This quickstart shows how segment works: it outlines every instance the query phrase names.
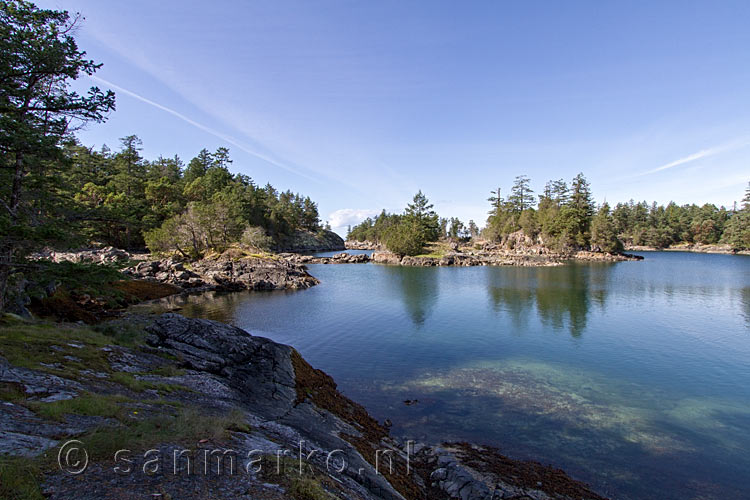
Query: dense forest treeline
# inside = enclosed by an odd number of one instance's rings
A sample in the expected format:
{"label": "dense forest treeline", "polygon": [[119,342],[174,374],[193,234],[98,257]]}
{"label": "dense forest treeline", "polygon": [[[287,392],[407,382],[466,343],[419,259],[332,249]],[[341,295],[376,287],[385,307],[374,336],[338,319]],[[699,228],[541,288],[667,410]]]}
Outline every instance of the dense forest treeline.
{"label": "dense forest treeline", "polygon": [[[507,242],[511,234],[521,231],[538,244],[560,251],[582,249],[609,252],[620,252],[625,245],[640,245],[661,248],[682,243],[697,244],[726,244],[737,250],[750,249],[750,184],[747,189],[741,207],[730,210],[710,204],[701,206],[637,202],[619,203],[612,209],[606,202],[599,206],[594,203],[590,184],[583,174],[578,174],[569,184],[563,179],[547,182],[541,195],[535,196],[527,176],[517,176],[507,197],[503,197],[501,188],[491,192],[489,217],[481,235],[486,241]],[[384,210],[376,217],[367,219],[349,230],[347,239],[380,243],[396,253],[415,255],[421,253],[425,243],[439,239],[468,240],[481,234],[473,220],[465,226],[460,220],[439,218],[421,191],[403,214],[389,214]],[[429,207],[433,230],[425,231],[419,226],[409,225],[413,215],[415,204]]]}
{"label": "dense forest treeline", "polygon": [[147,247],[154,252],[177,252],[189,257],[197,257],[209,249],[222,249],[240,241],[257,249],[270,249],[281,239],[300,230],[317,231],[322,230],[317,205],[308,197],[288,191],[280,192],[270,185],[258,186],[246,175],[232,173],[229,168],[232,162],[227,148],[219,148],[213,153],[203,149],[185,165],[177,156],[147,161],[141,155],[141,141],[136,135],[121,138],[121,148],[115,152],[104,146],[99,151],[82,145],[70,137],[61,146],[58,157],[43,169],[39,177],[26,176],[27,188],[23,207],[31,216],[25,222],[29,229],[41,229],[45,221],[53,225],[36,237],[36,244],[65,245],[97,244],[129,249]]}
{"label": "dense forest treeline", "polygon": [[317,205],[310,198],[289,191],[279,192],[270,184],[260,187],[244,174],[232,174],[229,168],[232,163],[227,148],[218,148],[213,154],[204,149],[185,166],[178,157],[160,158],[149,162],[141,157],[139,140],[135,135],[122,138],[120,151],[113,152],[106,148],[96,151],[72,142],[64,147],[64,157],[69,162],[63,177],[69,198],[73,199],[75,212],[82,215],[76,225],[78,233],[87,240],[124,248],[147,245],[152,252],[178,252],[186,256],[197,257],[208,249],[220,249],[242,240],[250,246],[268,248],[276,241],[299,230],[317,231],[321,229]]}

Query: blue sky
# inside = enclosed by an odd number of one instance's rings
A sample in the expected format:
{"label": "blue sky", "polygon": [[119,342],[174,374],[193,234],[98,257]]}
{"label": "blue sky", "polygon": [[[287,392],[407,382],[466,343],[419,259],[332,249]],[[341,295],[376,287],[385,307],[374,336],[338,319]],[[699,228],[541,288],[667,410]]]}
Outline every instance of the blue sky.
{"label": "blue sky", "polygon": [[186,162],[202,148],[230,147],[236,169],[260,183],[301,192],[318,201],[322,218],[342,227],[382,208],[399,212],[419,188],[426,192],[440,214],[485,222],[488,192],[500,185],[507,192],[516,174],[528,174],[537,193],[548,179],[571,178],[582,170],[591,182],[597,201],[647,200],[725,204],[740,200],[750,177],[750,2],[562,2],[218,1],[42,1],[38,5],[82,12],[86,18],[78,33],[79,45],[104,65],[95,83],[118,92],[117,110],[104,125],[91,125],[79,135],[84,144],[117,146],[118,138],[133,133],[143,138],[145,157],[180,155]]}

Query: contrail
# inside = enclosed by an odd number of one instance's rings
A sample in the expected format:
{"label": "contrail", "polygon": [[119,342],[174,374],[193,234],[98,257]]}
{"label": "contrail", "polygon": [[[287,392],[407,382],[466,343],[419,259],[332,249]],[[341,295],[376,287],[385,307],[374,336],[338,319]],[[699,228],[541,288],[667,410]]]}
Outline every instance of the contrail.
{"label": "contrail", "polygon": [[750,139],[746,137],[732,142],[706,149],[697,152],[658,167],[654,169],[637,174],[636,177],[641,176],[648,175],[675,167],[704,158],[712,156],[732,150],[744,147],[750,144]]}
{"label": "contrail", "polygon": [[195,121],[179,112],[122,87],[116,84],[92,74],[91,78],[103,84],[163,111],[168,113],[193,126],[218,138],[259,159],[312,181],[321,182],[319,178],[314,177],[299,171],[285,164],[281,163],[238,142],[231,137]]}

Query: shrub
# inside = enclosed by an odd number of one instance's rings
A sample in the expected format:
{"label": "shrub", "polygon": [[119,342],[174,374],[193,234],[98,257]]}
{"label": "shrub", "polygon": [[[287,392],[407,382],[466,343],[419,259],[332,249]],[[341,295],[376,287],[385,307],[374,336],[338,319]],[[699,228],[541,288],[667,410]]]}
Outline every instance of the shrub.
{"label": "shrub", "polygon": [[256,226],[249,226],[242,232],[241,241],[242,246],[262,251],[269,251],[272,247],[274,242],[272,237],[268,236],[263,228]]}

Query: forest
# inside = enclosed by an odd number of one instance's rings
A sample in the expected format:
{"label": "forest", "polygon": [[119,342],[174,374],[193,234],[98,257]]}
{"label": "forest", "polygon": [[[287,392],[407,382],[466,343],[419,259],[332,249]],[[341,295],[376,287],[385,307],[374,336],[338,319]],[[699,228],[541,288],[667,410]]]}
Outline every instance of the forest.
{"label": "forest", "polygon": [[750,184],[745,193],[741,207],[726,208],[708,204],[702,206],[635,202],[619,203],[612,208],[606,201],[598,207],[594,202],[590,184],[581,172],[569,183],[562,179],[547,182],[541,194],[535,196],[527,176],[516,177],[507,197],[503,197],[501,188],[491,191],[489,199],[490,208],[485,227],[481,231],[472,220],[465,225],[456,218],[439,218],[421,190],[402,214],[389,214],[384,210],[374,218],[369,218],[349,230],[347,239],[380,243],[396,253],[415,255],[420,254],[426,243],[440,239],[467,240],[479,236],[491,242],[502,242],[519,230],[545,247],[559,251],[582,249],[607,252],[620,252],[626,245],[662,248],[683,243],[696,244],[726,244],[737,250],[750,249]]}
{"label": "forest", "polygon": [[221,249],[242,241],[255,248],[270,249],[279,239],[300,230],[317,231],[321,229],[317,205],[309,198],[289,191],[279,192],[270,183],[260,188],[246,175],[230,173],[231,161],[228,149],[222,147],[211,153],[204,148],[185,165],[178,157],[160,157],[150,162],[140,156],[140,141],[135,135],[122,138],[120,151],[113,152],[105,147],[96,152],[73,141],[64,147],[64,158],[68,163],[63,176],[67,199],[72,200],[73,212],[78,214],[75,233],[87,241],[124,248],[141,247],[145,244],[152,252],[177,252],[186,257],[196,257],[209,249]]}

